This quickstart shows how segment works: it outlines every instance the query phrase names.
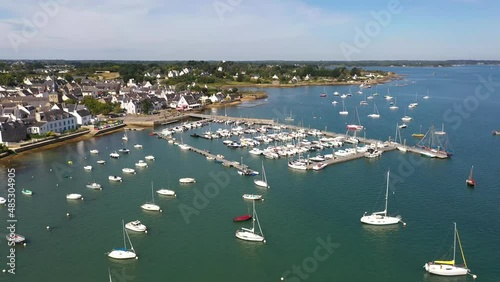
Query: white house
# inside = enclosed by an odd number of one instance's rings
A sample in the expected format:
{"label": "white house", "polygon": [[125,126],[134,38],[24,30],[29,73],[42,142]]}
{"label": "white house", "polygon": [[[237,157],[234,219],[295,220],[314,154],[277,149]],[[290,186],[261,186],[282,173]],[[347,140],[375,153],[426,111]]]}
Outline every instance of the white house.
{"label": "white house", "polygon": [[138,102],[134,100],[128,100],[121,103],[121,107],[123,110],[124,108],[128,115],[129,114],[136,114],[139,112],[140,108],[140,106]]}
{"label": "white house", "polygon": [[36,113],[36,120],[39,122],[46,122],[46,126],[44,127],[45,131],[37,134],[44,134],[50,131],[58,133],[61,133],[68,130],[73,130],[77,128],[77,122],[76,118],[72,115],[68,113],[58,109],[47,111],[39,113]]}
{"label": "white house", "polygon": [[91,124],[92,115],[91,114],[88,110],[84,109],[80,109],[69,113],[75,117],[78,125],[87,125]]}
{"label": "white house", "polygon": [[279,80],[279,78],[276,74],[271,78],[274,80]]}

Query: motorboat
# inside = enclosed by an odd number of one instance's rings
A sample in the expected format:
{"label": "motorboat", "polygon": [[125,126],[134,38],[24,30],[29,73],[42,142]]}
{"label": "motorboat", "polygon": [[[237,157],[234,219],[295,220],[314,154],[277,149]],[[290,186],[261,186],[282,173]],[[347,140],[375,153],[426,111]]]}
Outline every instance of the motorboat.
{"label": "motorboat", "polygon": [[130,150],[125,148],[123,148],[118,151],[125,154],[131,153],[130,152]]}
{"label": "motorboat", "polygon": [[155,160],[155,157],[152,155],[147,155],[149,156],[145,156],[145,160],[151,160],[149,161]]}
{"label": "motorboat", "polygon": [[135,166],[141,168],[148,167],[148,164],[143,161],[145,160],[139,160],[136,164],[135,162]]}
{"label": "motorboat", "polygon": [[363,155],[367,158],[376,158],[381,156],[382,155],[382,151],[376,150],[378,149],[369,148],[365,154]]}
{"label": "motorboat", "polygon": [[122,180],[123,179],[119,176],[113,175],[114,176],[110,176],[107,178],[111,181],[121,182]]}
{"label": "motorboat", "polygon": [[85,186],[88,188],[98,190],[102,190],[102,189],[101,185],[95,182],[91,182],[93,183],[89,183]]}
{"label": "motorboat", "polygon": [[91,171],[92,170],[92,166],[88,165],[89,166],[84,166],[84,170]]}
{"label": "motorboat", "polygon": [[110,153],[110,157],[113,158],[119,158],[120,156],[116,151],[112,153]]}
{"label": "motorboat", "polygon": [[147,233],[147,227],[138,220],[134,220],[136,221],[129,222],[125,224],[125,228],[132,231],[139,232],[143,232]]}
{"label": "motorboat", "polygon": [[93,154],[97,154],[100,152],[98,150],[94,149],[89,151],[91,152],[89,153]]}
{"label": "motorboat", "polygon": [[321,155],[316,155],[318,156],[310,157],[309,160],[317,162],[321,162],[325,161],[325,157]]}
{"label": "motorboat", "polygon": [[82,199],[83,201],[83,198],[81,194],[73,193],[69,194],[67,194],[66,197],[68,200],[78,200]]}
{"label": "motorboat", "polygon": [[326,167],[328,165],[324,163],[318,163],[312,166],[313,171],[314,170],[320,170]]}
{"label": "motorboat", "polygon": [[180,183],[185,184],[190,183],[194,183],[196,182],[194,178],[180,178],[179,181]]}
{"label": "motorboat", "polygon": [[22,194],[29,196],[32,196],[33,192],[31,190],[25,189],[23,189],[21,190]]}
{"label": "motorboat", "polygon": [[245,194],[241,197],[243,197],[243,199],[252,200],[260,200],[262,199],[262,195],[254,194]]}
{"label": "motorboat", "polygon": [[25,237],[19,234],[14,233],[10,233],[6,235],[6,237],[7,241],[12,242],[14,242],[16,244],[21,244],[25,243],[26,239]]}
{"label": "motorboat", "polygon": [[130,174],[134,174],[136,173],[135,169],[129,168],[123,168],[122,171],[124,173]]}
{"label": "motorboat", "polygon": [[97,164],[104,164],[107,163],[103,160],[99,160],[98,159]]}
{"label": "motorboat", "polygon": [[1,197],[0,198],[0,204],[5,204],[7,202],[5,198]]}
{"label": "motorboat", "polygon": [[134,147],[135,148],[139,149],[143,148],[143,145],[139,144],[135,144]]}
{"label": "motorboat", "polygon": [[176,195],[175,191],[167,189],[160,189],[155,192],[159,195],[166,196],[171,196],[176,197]]}

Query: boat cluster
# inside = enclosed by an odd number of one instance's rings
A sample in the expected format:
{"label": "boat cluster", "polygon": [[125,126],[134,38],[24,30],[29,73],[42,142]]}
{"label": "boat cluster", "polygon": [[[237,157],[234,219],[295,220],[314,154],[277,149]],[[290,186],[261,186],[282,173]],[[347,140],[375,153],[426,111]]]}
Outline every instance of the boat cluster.
{"label": "boat cluster", "polygon": [[199,121],[200,122],[185,123],[181,125],[169,128],[166,128],[161,131],[160,134],[165,135],[171,135],[175,133],[178,133],[186,131],[192,129],[202,127],[208,125],[208,123],[207,122]]}

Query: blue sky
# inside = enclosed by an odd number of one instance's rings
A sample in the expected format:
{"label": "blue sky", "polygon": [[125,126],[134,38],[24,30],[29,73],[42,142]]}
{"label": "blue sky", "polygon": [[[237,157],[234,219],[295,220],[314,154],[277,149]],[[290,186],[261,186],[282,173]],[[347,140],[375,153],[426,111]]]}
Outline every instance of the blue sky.
{"label": "blue sky", "polygon": [[342,1],[330,0],[110,0],[89,0],[85,1],[69,0],[4,0],[0,5],[0,59],[99,59],[122,60],[359,60],[382,60],[415,59],[432,60],[455,59],[500,59],[500,37],[495,35],[495,28],[500,26],[500,2],[491,0],[375,0]]}

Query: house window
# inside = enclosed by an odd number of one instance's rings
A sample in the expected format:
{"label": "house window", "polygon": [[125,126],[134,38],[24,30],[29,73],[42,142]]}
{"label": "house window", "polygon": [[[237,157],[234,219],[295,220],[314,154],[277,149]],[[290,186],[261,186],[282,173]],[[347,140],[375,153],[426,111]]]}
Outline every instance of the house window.
{"label": "house window", "polygon": [[66,121],[63,121],[63,125],[66,125]]}

